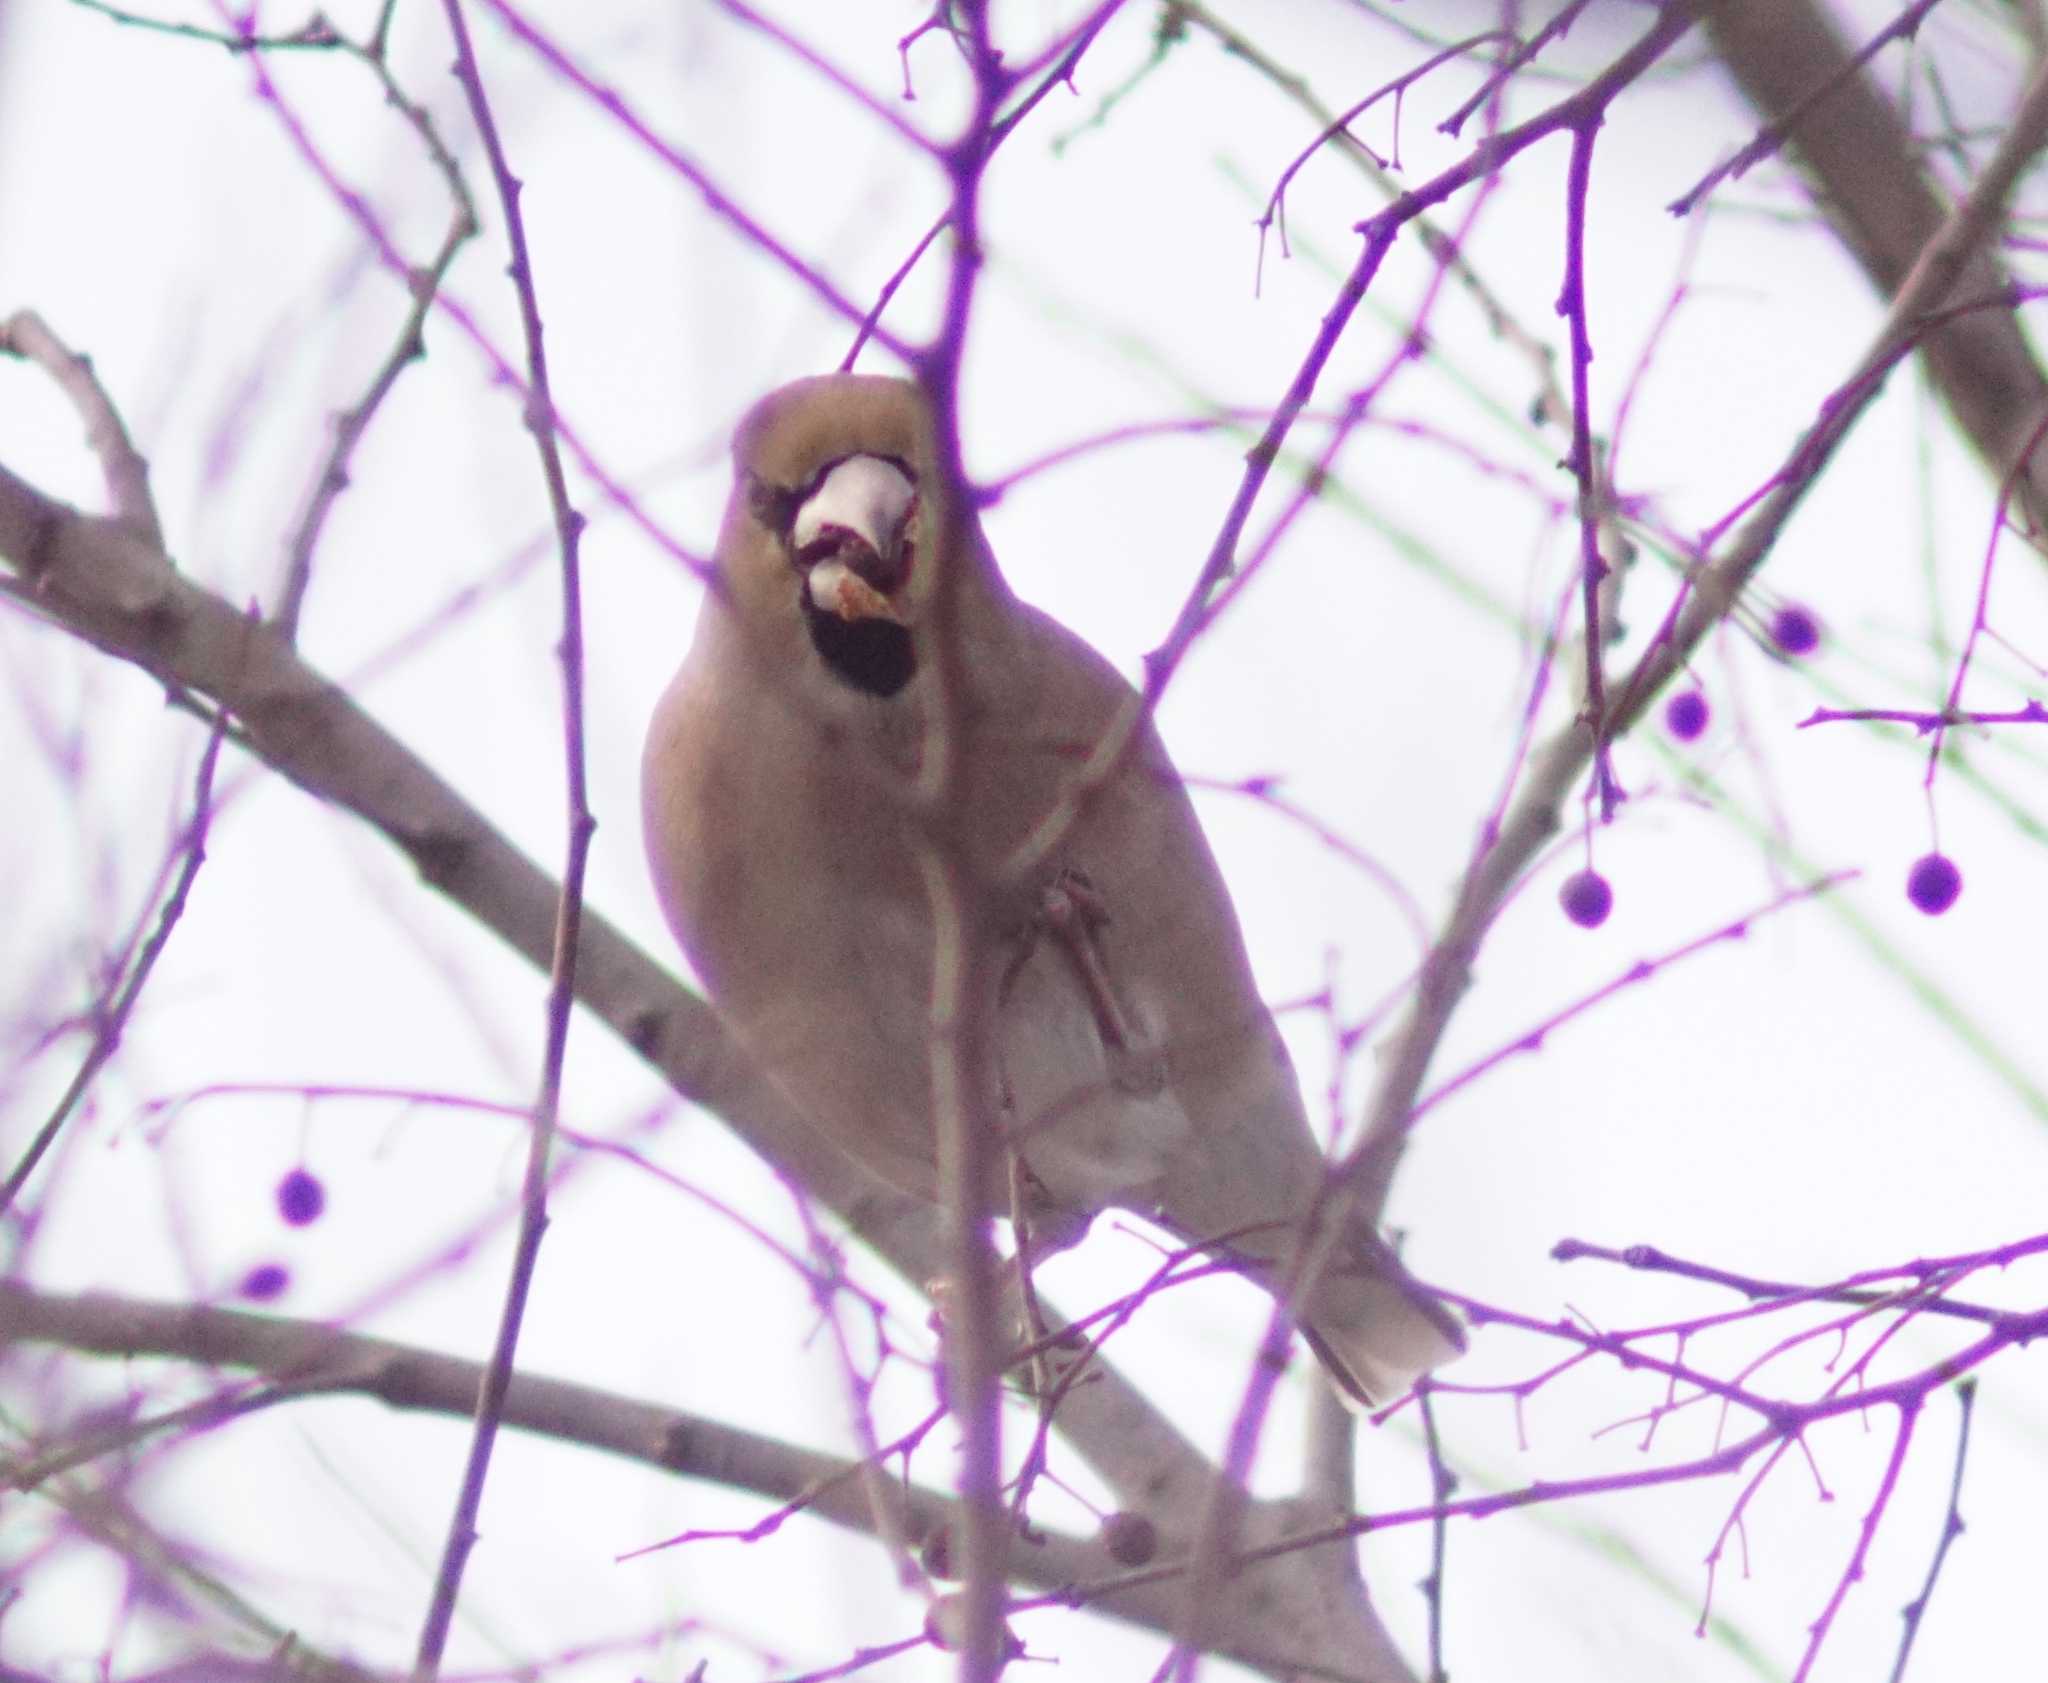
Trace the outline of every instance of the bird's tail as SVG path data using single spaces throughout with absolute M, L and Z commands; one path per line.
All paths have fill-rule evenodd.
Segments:
M 1382 1405 L 1402 1395 L 1422 1374 L 1460 1354 L 1466 1346 L 1462 1326 L 1452 1310 L 1413 1277 L 1379 1236 L 1368 1231 L 1349 1236 L 1318 1280 L 1301 1315 L 1302 1333 L 1349 1401 L 1360 1406 Z

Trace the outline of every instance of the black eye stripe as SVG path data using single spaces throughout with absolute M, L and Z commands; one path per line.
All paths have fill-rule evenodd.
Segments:
M 809 493 L 777 486 L 750 471 L 745 482 L 749 513 L 758 524 L 787 543 L 798 510 Z

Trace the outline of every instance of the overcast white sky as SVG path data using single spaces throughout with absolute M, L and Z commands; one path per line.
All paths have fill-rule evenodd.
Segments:
M 1801 1280 L 2024 1237 L 2048 1205 L 2039 963 L 2048 929 L 2038 838 L 1954 775 L 1939 784 L 1940 833 L 1967 890 L 1939 922 L 1905 905 L 1904 870 L 1930 843 L 1917 752 L 1853 726 L 1794 731 L 1815 704 L 1929 706 L 1967 619 L 1992 515 L 1988 488 L 1897 378 L 1766 572 L 1827 628 L 1818 658 L 1787 666 L 1731 629 L 1701 666 L 1715 722 L 1692 748 L 1647 735 L 1619 755 L 1634 800 L 1594 844 L 1617 910 L 1593 933 L 1557 915 L 1564 849 L 1500 922 L 1437 1068 L 1446 1077 L 1633 964 L 1758 909 L 1792 881 L 1852 868 L 1862 880 L 1658 975 L 1486 1076 L 1421 1126 L 1391 1210 L 1423 1275 L 1524 1312 L 1620 1325 L 1704 1308 L 1706 1295 L 1546 1257 L 1567 1234 Z M 280 1309 L 481 1355 L 505 1272 L 503 1224 L 454 1267 L 435 1259 L 515 1193 L 522 1136 L 505 1121 L 396 1105 L 224 1097 L 153 1118 L 142 1105 L 213 1082 L 372 1083 L 526 1103 L 538 1068 L 543 980 L 417 886 L 381 840 L 232 756 L 201 886 L 114 1071 L 69 1137 L 24 1275 L 47 1287 L 224 1300 L 256 1261 L 292 1269 Z M 179 563 L 226 597 L 268 600 L 327 426 L 387 351 L 405 306 L 235 57 L 50 3 L 11 8 L 0 47 L 0 310 L 29 304 L 94 361 L 138 435 Z M 1560 432 L 1529 426 L 1530 367 L 1454 295 L 1433 322 L 1438 356 L 1394 383 L 1381 414 L 1427 431 L 1365 430 L 1267 574 L 1199 648 L 1161 709 L 1168 742 L 1191 777 L 1285 774 L 1287 796 L 1372 853 L 1435 922 L 1505 771 L 1531 679 L 1530 647 L 1574 564 Z M 1280 398 L 1377 201 L 1335 156 L 1308 166 L 1255 293 L 1253 217 L 1314 126 L 1247 67 L 1197 38 L 1097 125 L 1102 100 L 1148 57 L 1157 11 L 1134 3 L 996 165 L 963 406 L 969 467 L 991 477 L 1101 428 Z M 733 417 L 771 385 L 837 364 L 848 330 L 478 9 L 473 25 L 524 195 L 561 409 L 682 545 L 709 552 Z M 551 870 L 561 858 L 554 579 L 542 487 L 514 404 L 445 316 L 366 442 L 326 538 L 301 640 L 312 662 L 347 682 L 467 586 L 528 555 L 513 585 L 355 687 L 357 696 Z M 613 1563 L 681 1527 L 747 1522 L 759 1501 L 503 1439 L 455 1653 L 458 1670 L 571 1651 L 691 1616 L 731 1634 L 561 1667 L 552 1677 L 764 1677 L 750 1643 L 804 1670 L 917 1628 L 877 1549 L 816 1527 Z M 1690 1636 L 1731 1482 L 1498 1518 L 1452 1532 L 1450 1667 L 1466 1678 L 1786 1676 L 1852 1542 L 1890 1436 L 1847 1422 L 1813 1445 L 1836 1501 L 1791 1463 L 1772 1475 L 1714 1599 L 1730 1630 Z M 74 1008 L 150 885 L 204 738 L 146 682 L 10 607 L 0 614 L 0 1018 L 11 1038 Z M 850 1443 L 834 1367 L 797 1281 L 741 1231 L 621 1163 L 589 1161 L 558 1198 L 521 1362 L 834 1448 Z M 387 1662 L 408 1655 L 465 1442 L 459 1427 L 339 1401 L 271 1412 L 182 1452 L 140 1487 L 163 1523 L 248 1567 L 252 1594 L 311 1641 Z M 864 300 L 943 205 L 942 184 L 884 126 L 717 7 L 552 2 L 529 11 L 743 206 Z M 1680 312 L 1630 413 L 1622 477 L 1681 532 L 1714 520 L 1766 476 L 1875 331 L 1878 304 L 1769 167 L 1718 198 Z M 1242 438 L 1127 445 L 1024 482 L 986 520 L 1012 582 L 1135 674 L 1192 580 L 1235 485 Z M 596 906 L 668 958 L 637 842 L 638 742 L 697 611 L 698 584 L 584 481 Z M 1689 231 L 1661 208 L 1751 131 L 1735 98 L 1697 65 L 1617 105 L 1597 149 L 1588 265 L 1601 425 L 1675 284 Z M 1335 986 L 1348 1016 L 1379 998 L 1417 958 L 1409 921 L 1375 883 L 1270 808 L 1220 793 L 1199 798 L 1272 1000 Z M 1986 1374 L 1967 1520 L 1915 1662 L 1921 1677 L 2000 1675 L 2030 1645 L 2048 1467 L 2035 1355 L 2011 1353 Z M 788 1198 L 715 1121 L 673 1112 L 636 1060 L 586 1021 L 573 1039 L 567 1112 L 799 1240 Z M 445 200 L 360 65 L 272 57 L 290 112 L 413 256 L 439 239 Z M 1474 1486 L 1645 1464 L 1630 1433 L 1588 1434 L 1655 1401 L 1651 1382 L 1605 1371 L 1547 1390 L 1517 1423 L 1505 1401 L 1447 1407 L 1449 1441 Z M 1818 1675 L 1881 1676 L 1936 1535 L 1954 1422 L 1943 1402 Z M 1127 1352 L 1174 1416 L 1213 1443 L 1237 1391 L 1258 1302 L 1227 1286 L 1162 1303 Z M 1558 345 L 1563 143 L 1516 164 L 1467 251 L 1524 324 Z M 1413 64 L 1424 51 L 1346 0 L 1228 10 L 1339 105 Z M 0 1622 L 0 1655 L 69 1679 L 102 1647 L 114 1569 L 83 1551 Z M 76 501 L 98 493 L 73 417 L 34 372 L 0 367 L 0 462 Z M 2018 72 L 1989 7 L 1952 0 L 1928 26 L 1966 130 L 2000 120 Z M 914 6 L 783 9 L 819 50 L 889 100 Z M 438 8 L 403 5 L 393 63 L 488 183 L 451 80 Z M 1159 1648 L 1131 1631 L 1045 1614 L 1019 1628 L 1075 1678 L 1146 1674 Z M 1404 241 L 1318 394 L 1341 397 L 1381 363 L 1425 270 Z M 1105 1229 L 1053 1271 L 1061 1301 L 1085 1307 L 1151 1265 L 1142 1240 Z M 2042 568 L 2015 543 L 1998 575 L 1994 625 L 2037 659 L 2048 646 Z M 1375 1539 L 1367 1569 L 1403 1642 L 1421 1640 L 1421 1534 Z M 449 292 L 516 348 L 495 205 Z M 1399 142 L 1412 181 L 1462 154 L 1430 126 L 1474 85 L 1456 68 L 1410 96 Z M 69 1049 L 0 1078 L 0 1156 L 10 1160 L 69 1068 Z M 1367 1440 L 1367 1502 L 1422 1501 L 1427 1473 L 1405 1430 Z M 1970 760 L 2029 814 L 2044 806 L 2041 753 L 2001 736 Z M 329 1214 L 304 1232 L 278 1225 L 271 1190 L 301 1161 L 327 1183 Z M 1645 13 L 1610 4 L 1573 32 L 1560 65 L 1604 64 Z M 912 54 L 923 123 L 958 106 L 949 48 L 929 37 Z M 1484 1332 L 1452 1379 L 1529 1373 L 1542 1351 Z M 1670 571 L 1646 556 L 1624 605 L 1638 647 L 1669 599 Z M 2009 708 L 2029 693 L 2023 665 L 1992 654 L 1969 699 Z M 1312 1096 L 1329 1078 L 1320 1020 L 1285 1020 Z M 48 1521 L 21 1499 L 0 1508 L 0 1570 Z M 998 9 L 1017 41 L 1075 12 L 1049 3 Z M 899 331 L 928 321 L 932 267 L 904 290 Z M 2039 1280 L 2017 1272 L 1972 1294 L 2031 1305 Z M 1678 1422 L 1657 1453 L 1704 1450 L 1710 1425 Z M 1397 9 L 1454 34 L 1477 7 Z M 1524 477 L 1478 474 L 1446 435 Z M 944 1676 L 928 1655 L 887 1675 Z M 1531 81 L 1519 116 L 1563 86 Z

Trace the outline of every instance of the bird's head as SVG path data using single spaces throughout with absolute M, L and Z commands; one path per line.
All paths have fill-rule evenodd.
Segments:
M 883 698 L 900 692 L 917 671 L 916 628 L 929 611 L 939 572 L 955 501 L 937 484 L 928 407 L 914 383 L 885 377 L 839 374 L 798 381 L 774 391 L 749 412 L 735 435 L 736 490 L 719 549 L 725 584 L 742 616 L 774 623 L 795 615 L 831 674 L 856 689 Z

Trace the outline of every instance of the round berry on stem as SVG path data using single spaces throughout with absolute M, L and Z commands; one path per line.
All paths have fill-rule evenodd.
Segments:
M 1796 658 L 1812 654 L 1822 638 L 1819 623 L 1812 611 L 1798 604 L 1789 603 L 1780 607 L 1771 618 L 1770 632 L 1772 639 L 1783 653 Z
M 1696 740 L 1705 730 L 1710 718 L 1710 707 L 1703 693 L 1695 689 L 1678 693 L 1667 702 L 1664 715 L 1667 730 L 1678 740 L 1688 742 Z
M 276 1196 L 279 1213 L 288 1226 L 303 1227 L 317 1221 L 324 1211 L 326 1199 L 324 1186 L 319 1179 L 303 1168 L 295 1168 L 286 1175 L 278 1185 Z
M 1917 859 L 1909 870 L 1907 881 L 1907 897 L 1917 909 L 1929 916 L 1939 916 L 1951 908 L 1959 896 L 1962 888 L 1962 876 L 1955 862 L 1936 850 Z
M 1607 879 L 1589 867 L 1567 878 L 1560 891 L 1560 905 L 1572 922 L 1584 928 L 1595 928 L 1605 922 L 1612 909 L 1613 891 Z
M 289 1274 L 286 1268 L 276 1263 L 264 1263 L 251 1268 L 242 1281 L 239 1288 L 240 1295 L 251 1301 L 264 1302 L 271 1301 L 282 1295 L 289 1285 Z
M 1119 1510 L 1102 1521 L 1101 1533 L 1104 1544 L 1113 1559 L 1125 1566 L 1136 1567 L 1148 1564 L 1157 1553 L 1158 1535 L 1155 1524 L 1142 1514 Z

